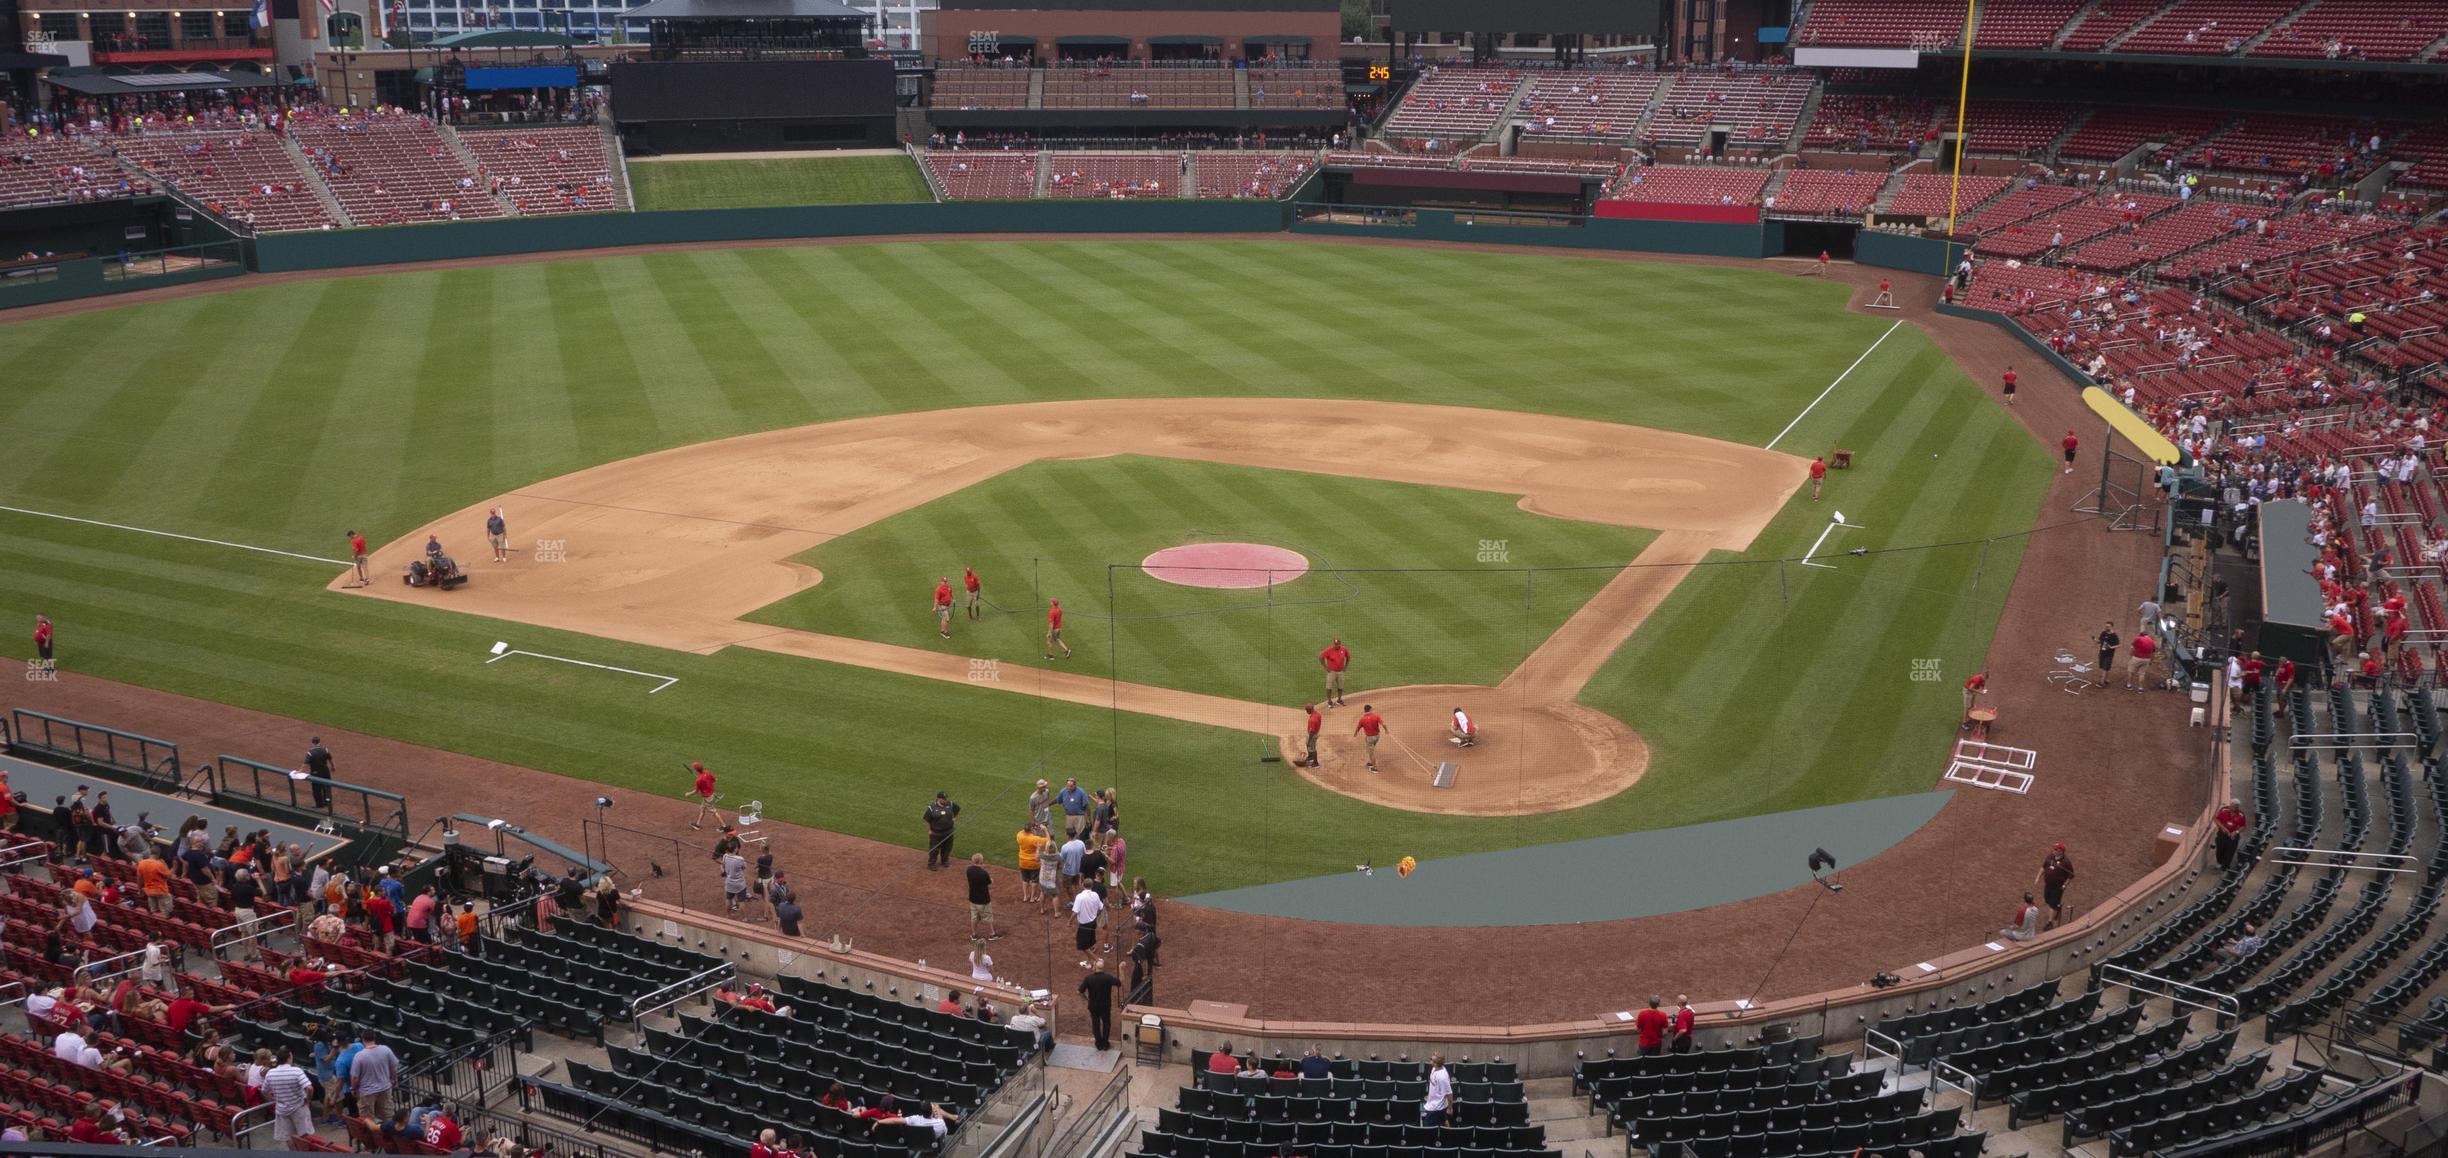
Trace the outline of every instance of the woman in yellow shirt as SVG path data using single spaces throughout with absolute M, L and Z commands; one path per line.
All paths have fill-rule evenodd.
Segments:
M 1017 833 L 1018 866 L 1021 882 L 1021 901 L 1025 904 L 1040 904 L 1044 898 L 1039 886 L 1041 867 L 1041 854 L 1048 840 L 1041 825 L 1033 821 Z

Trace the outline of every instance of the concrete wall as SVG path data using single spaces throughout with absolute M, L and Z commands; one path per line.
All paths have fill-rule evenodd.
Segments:
M 1502 213 L 1428 209 L 1418 209 L 1410 225 L 1366 225 L 1314 220 L 1293 222 L 1292 233 L 1384 238 L 1394 240 L 1479 243 L 1755 258 L 1779 252 L 1784 244 L 1781 224 L 1708 224 L 1620 219 L 1570 219 L 1577 224 L 1543 225 L 1501 225 Z

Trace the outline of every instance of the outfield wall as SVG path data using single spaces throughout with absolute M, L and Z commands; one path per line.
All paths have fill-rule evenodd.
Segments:
M 1943 277 L 1951 272 L 1951 259 L 1961 248 L 1948 240 L 1933 236 L 1901 234 L 1866 228 L 1859 231 L 1855 239 L 1854 260 L 1859 264 Z
M 1552 224 L 1503 224 L 1509 220 L 1529 220 L 1528 216 L 1497 211 L 1464 211 L 1421 208 L 1389 211 L 1405 215 L 1399 223 L 1368 224 L 1296 217 L 1287 227 L 1295 234 L 1387 238 L 1400 240 L 1574 248 L 1757 259 L 1782 252 L 1784 235 L 1782 223 L 1702 223 L 1610 218 L 1554 218 Z M 1366 213 L 1370 207 L 1334 206 L 1339 212 Z
M 918 234 L 1139 233 L 1273 233 L 1282 231 L 1284 206 L 1274 201 L 1086 200 L 1078 201 L 971 202 L 636 212 L 494 220 L 273 235 L 251 241 L 249 266 L 259 272 L 285 272 L 636 246 Z

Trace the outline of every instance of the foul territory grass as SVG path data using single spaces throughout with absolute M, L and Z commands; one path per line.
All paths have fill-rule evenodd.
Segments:
M 1764 444 L 1888 327 L 1842 310 L 1845 288 L 1760 271 L 1552 256 L 1245 241 L 880 244 L 655 254 L 295 282 L 0 325 L 0 425 L 19 433 L 0 462 L 0 503 L 336 558 L 351 526 L 385 542 L 441 512 L 597 463 L 746 432 L 883 412 L 1080 397 L 1213 395 L 1377 398 L 1570 414 Z M 677 792 L 673 762 L 700 755 L 778 817 L 915 845 L 922 798 L 941 786 L 966 800 L 969 832 L 991 835 L 1041 773 L 1121 786 L 1140 865 L 1170 894 L 1346 869 L 1361 859 L 1447 855 L 1928 787 L 1951 729 L 1952 682 L 1982 654 L 2017 553 L 2013 544 L 1839 558 L 1835 570 L 1763 563 L 1808 549 L 1833 505 L 1867 529 L 1829 543 L 1882 549 L 2014 535 L 2031 527 L 2048 456 L 1909 326 L 1897 331 L 1779 444 L 1798 453 L 1847 445 L 1863 465 L 1832 476 L 1831 502 L 1795 501 L 1746 558 L 1690 578 L 1583 694 L 1644 732 L 1658 756 L 1641 785 L 1599 806 L 1528 820 L 1429 817 L 1375 808 L 1311 788 L 1288 768 L 1254 762 L 1255 737 L 970 688 L 743 650 L 691 656 L 328 593 L 327 566 L 0 513 L 0 624 L 53 616 L 69 669 L 635 788 Z M 650 699 L 631 681 L 480 660 L 505 637 L 521 647 L 680 676 L 682 684 Z M 288 762 L 287 743 L 269 738 L 257 757 Z M 1914 681 L 1919 660 L 1936 661 L 1943 681 Z M 40 707 L 29 684 L 0 703 Z M 925 614 L 922 588 L 896 614 Z
M 1654 537 L 1648 532 L 1524 513 L 1513 495 L 1168 459 L 1124 458 L 1034 463 L 834 540 L 799 557 L 826 577 L 820 585 L 757 613 L 759 622 L 940 650 L 1034 667 L 1043 661 L 1044 600 L 1063 600 L 1070 670 L 1260 702 L 1295 702 L 1320 690 L 1316 653 L 1338 636 L 1355 650 L 1352 695 L 1370 687 L 1426 683 L 1496 684 L 1525 656 L 1525 641 L 1545 638 Z M 1186 587 L 1152 578 L 1137 563 L 1155 550 L 1199 542 L 1256 542 L 1297 550 L 1314 570 L 1267 587 L 1233 590 Z M 976 566 L 992 608 L 980 623 L 956 618 L 954 639 L 941 640 L 928 607 L 938 575 L 959 579 L 962 566 Z
M 915 164 L 904 154 L 882 156 L 801 157 L 705 160 L 669 159 L 633 160 L 627 170 L 638 210 L 741 208 L 829 204 L 870 204 L 929 201 L 933 197 Z

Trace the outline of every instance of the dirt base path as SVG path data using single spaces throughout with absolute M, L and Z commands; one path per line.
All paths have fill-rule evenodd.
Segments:
M 1368 696 L 1395 719 L 1442 722 L 1458 701 L 1477 713 L 1485 742 L 1439 755 L 1466 767 L 1449 787 L 1433 786 L 1430 761 L 1418 755 L 1370 773 L 1345 721 L 1309 778 L 1323 787 L 1389 806 L 1446 814 L 1507 815 L 1579 807 L 1627 789 L 1646 767 L 1647 746 L 1621 722 L 1573 703 L 1584 683 L 1710 549 L 1744 550 L 1807 476 L 1803 458 L 1672 432 L 1578 419 L 1478 409 L 1354 401 L 1261 399 L 1154 399 L 1026 404 L 883 416 L 736 437 L 633 458 L 535 484 L 447 515 L 372 553 L 370 587 L 335 578 L 333 589 L 698 653 L 741 646 L 1281 737 L 1290 757 L 1302 718 L 1296 705 L 1255 703 L 1056 670 L 1011 683 L 975 684 L 969 655 L 747 623 L 743 617 L 823 580 L 793 558 L 815 546 L 1032 462 L 1130 453 L 1516 494 L 1524 508 L 1554 517 L 1661 530 L 1661 536 L 1496 688 L 1392 688 Z M 395 580 L 431 535 L 473 575 L 469 586 L 443 594 Z M 492 561 L 480 538 L 487 512 L 504 507 L 520 542 L 563 542 L 561 561 Z M 1332 441 L 1340 453 L 1322 462 L 1301 449 Z M 1443 748 L 1441 730 L 1404 739 Z

